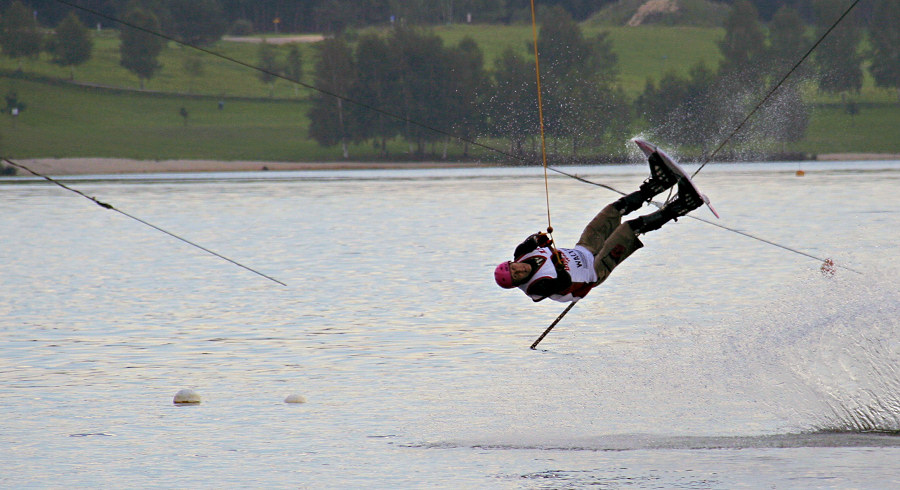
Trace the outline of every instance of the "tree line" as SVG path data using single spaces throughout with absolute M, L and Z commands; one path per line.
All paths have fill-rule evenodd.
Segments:
M 799 11 L 793 7 L 781 6 L 773 15 L 767 27 L 760 24 L 754 4 L 737 0 L 725 25 L 725 36 L 719 46 L 723 61 L 715 74 L 701 63 L 693 67 L 686 77 L 667 73 L 658 81 L 649 80 L 643 94 L 636 101 L 636 108 L 648 124 L 668 139 L 704 149 L 719 143 L 801 58 L 813 43 L 825 33 L 847 8 L 848 3 L 841 0 L 818 0 L 812 4 L 813 27 L 809 33 Z M 900 96 L 900 0 L 879 0 L 873 3 L 868 22 L 869 46 L 862 50 L 864 12 L 853 12 L 831 32 L 812 54 L 812 58 L 798 67 L 763 106 L 747 128 L 736 136 L 737 141 L 757 139 L 786 143 L 799 141 L 804 136 L 811 112 L 801 93 L 804 86 L 813 86 L 823 93 L 840 95 L 850 115 L 859 110 L 852 98 L 861 91 L 865 62 L 877 86 L 897 89 Z
M 542 94 L 545 131 L 555 152 L 579 159 L 585 150 L 607 141 L 620 141 L 636 127 L 657 139 L 706 151 L 723 140 L 844 11 L 847 3 L 840 0 L 821 0 L 815 3 L 815 25 L 809 34 L 798 10 L 782 4 L 765 27 L 753 3 L 737 0 L 726 22 L 724 39 L 718 45 L 723 59 L 717 70 L 700 63 L 683 76 L 671 71 L 648 80 L 643 93 L 630 101 L 616 83 L 617 58 L 605 33 L 587 40 L 571 15 L 561 7 L 544 12 L 538 41 L 542 70 Z M 339 35 L 320 44 L 315 70 L 316 86 L 329 93 L 346 94 L 349 99 L 396 111 L 394 119 L 325 94 L 316 94 L 309 135 L 325 146 L 340 145 L 346 158 L 349 143 L 373 140 L 375 146 L 386 152 L 385 141 L 398 137 L 408 142 L 411 155 L 423 155 L 426 144 L 450 140 L 443 132 L 426 131 L 406 119 L 445 131 L 465 139 L 494 138 L 509 142 L 509 151 L 518 155 L 535 154 L 539 126 L 534 65 L 529 46 L 503 53 L 491 69 L 485 69 L 479 47 L 469 39 L 456 46 L 444 46 L 434 34 L 410 28 L 395 28 L 385 37 L 365 35 L 354 46 Z M 811 84 L 823 92 L 850 96 L 861 91 L 864 60 L 878 86 L 900 88 L 900 45 L 898 41 L 900 0 L 880 0 L 875 4 L 869 51 L 859 50 L 864 28 L 854 16 L 839 24 L 814 54 L 811 62 L 803 65 L 773 94 L 749 125 L 733 140 L 737 143 L 791 143 L 804 138 L 812 110 L 802 96 L 803 87 Z
M 447 145 L 455 136 L 467 142 L 486 137 L 510 141 L 510 151 L 517 154 L 527 152 L 526 141 L 540 131 L 536 93 L 535 67 L 525 45 L 521 51 L 509 49 L 499 57 L 491 71 L 486 68 L 482 51 L 474 40 L 466 37 L 455 46 L 445 46 L 437 35 L 421 29 L 398 25 L 386 35 L 368 34 L 361 36 L 354 45 L 340 35 L 319 43 L 315 67 L 315 86 L 322 91 L 314 95 L 310 118 L 309 135 L 323 146 L 341 146 L 344 158 L 348 157 L 348 145 L 370 140 L 387 157 L 387 141 L 400 137 L 408 143 L 408 155 L 424 156 L 430 143 L 433 148 L 428 152 L 446 158 Z M 542 56 L 544 119 L 547 134 L 571 144 L 573 154 L 624 129 L 630 119 L 630 109 L 623 92 L 616 84 L 616 56 L 605 33 L 586 40 L 575 21 L 563 8 L 548 10 L 537 42 Z M 343 94 L 345 98 L 334 97 L 328 94 Z
M 414 25 L 432 25 L 466 22 L 470 16 L 476 23 L 509 23 L 530 19 L 530 0 L 213 0 L 77 0 L 77 4 L 110 17 L 122 18 L 136 6 L 152 12 L 166 29 L 173 21 L 178 23 L 185 7 L 194 4 L 202 8 L 206 13 L 200 21 L 223 25 L 230 29 L 237 23 L 248 25 L 255 32 L 334 32 L 347 27 L 355 28 L 388 24 L 392 18 Z M 577 21 L 582 21 L 618 0 L 540 0 L 536 2 L 538 9 L 559 7 L 565 10 Z M 71 7 L 54 0 L 30 0 L 25 3 L 43 25 L 56 25 L 72 11 Z M 752 0 L 763 21 L 769 22 L 780 6 L 786 5 L 797 9 L 808 23 L 813 16 L 812 0 Z M 107 19 L 79 11 L 78 15 L 83 23 L 90 26 L 109 23 Z M 0 11 L 7 9 L 15 0 L 0 0 Z M 864 2 L 858 8 L 871 14 L 872 8 Z M 719 3 L 734 4 L 732 0 Z
M 631 127 L 650 128 L 657 138 L 703 149 L 736 125 L 780 75 L 784 74 L 847 7 L 844 0 L 816 0 L 813 4 L 814 31 L 808 34 L 801 10 L 783 4 L 765 25 L 754 3 L 737 0 L 725 25 L 725 35 L 719 45 L 723 61 L 715 71 L 701 63 L 691 68 L 686 76 L 668 72 L 647 81 L 644 92 L 630 101 L 617 84 L 617 59 L 606 33 L 585 39 L 575 17 L 561 3 L 542 12 L 538 43 L 541 56 L 545 130 L 556 150 L 576 156 L 604 141 L 619 140 Z M 383 34 L 349 35 L 345 30 L 318 44 L 314 72 L 315 86 L 324 91 L 314 96 L 309 135 L 324 146 L 341 145 L 343 155 L 349 158 L 349 144 L 370 141 L 386 155 L 388 141 L 400 137 L 408 143 L 410 155 L 425 155 L 428 143 L 432 153 L 445 153 L 449 133 L 465 139 L 492 138 L 508 142 L 511 153 L 533 152 L 540 129 L 531 45 L 505 51 L 491 67 L 486 67 L 480 48 L 471 38 L 449 47 L 429 30 L 398 22 Z M 844 94 L 859 93 L 862 83 L 864 60 L 878 86 L 900 88 L 900 0 L 876 0 L 869 15 L 868 50 L 859 49 L 864 32 L 859 12 L 841 23 L 800 70 L 774 96 L 744 136 L 788 143 L 803 138 L 811 111 L 801 96 L 802 80 L 813 80 L 820 91 Z M 91 35 L 73 11 L 63 18 L 46 40 L 31 8 L 16 0 L 0 13 L 0 45 L 5 56 L 20 59 L 48 50 L 58 64 L 73 67 L 91 58 Z M 220 36 L 225 23 L 212 22 L 208 30 L 197 26 L 210 20 L 218 0 L 133 0 L 123 18 L 128 23 L 153 32 L 170 31 L 194 44 L 210 43 Z M 120 63 L 141 80 L 141 85 L 159 70 L 158 55 L 165 46 L 159 38 L 134 29 L 121 29 Z M 277 60 L 275 47 L 262 43 L 259 54 L 262 82 L 271 83 L 278 72 L 298 81 L 303 73 L 300 52 L 293 46 L 284 62 Z M 165 28 L 152 5 L 165 5 Z M 197 75 L 201 68 L 184 67 Z M 433 145 L 443 142 L 442 152 Z
M 195 4 L 205 12 L 203 23 L 221 24 L 230 28 L 237 23 L 248 25 L 253 32 L 334 32 L 349 27 L 354 28 L 388 24 L 393 20 L 415 25 L 442 24 L 467 21 L 470 15 L 477 23 L 512 22 L 530 17 L 530 0 L 244 0 L 78 0 L 79 5 L 107 16 L 121 18 L 136 7 L 153 12 L 164 26 L 180 21 L 186 5 Z M 540 0 L 539 7 L 561 6 L 578 20 L 583 20 L 599 9 L 616 0 Z M 52 0 L 28 0 L 27 5 L 41 23 L 54 26 L 69 14 L 71 7 Z M 108 24 L 108 19 L 79 11 L 79 16 L 85 25 Z M 16 0 L 0 0 L 0 11 L 7 9 Z

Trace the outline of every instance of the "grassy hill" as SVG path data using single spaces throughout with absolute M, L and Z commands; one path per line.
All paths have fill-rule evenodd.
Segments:
M 670 70 L 685 75 L 691 66 L 703 60 L 710 68 L 717 68 L 720 57 L 716 43 L 725 32 L 718 28 L 674 27 L 605 27 L 588 25 L 583 28 L 584 37 L 592 38 L 602 31 L 608 32 L 618 58 L 619 81 L 628 95 L 635 96 L 642 92 L 648 77 L 660 78 L 660 73 Z M 494 60 L 509 47 L 518 50 L 525 56 L 533 56 L 529 50 L 533 39 L 532 26 L 501 26 L 454 25 L 435 28 L 435 32 L 445 40 L 445 44 L 456 44 L 466 36 L 473 38 L 484 50 L 486 66 L 490 69 L 494 66 Z
M 618 65 L 621 83 L 629 94 L 635 95 L 643 90 L 646 79 L 668 69 L 685 74 L 688 68 L 702 60 L 712 67 L 718 66 L 719 54 L 715 43 L 724 33 L 719 28 L 669 27 L 608 28 L 587 26 L 583 32 L 589 38 L 604 30 L 608 31 L 619 58 Z M 191 93 L 220 96 L 295 98 L 310 95 L 302 88 L 297 89 L 289 83 L 281 80 L 274 82 L 274 92 L 259 80 L 257 73 L 242 66 L 170 42 L 159 58 L 162 69 L 146 86 L 147 90 L 175 93 Z M 454 45 L 467 36 L 473 38 L 483 49 L 487 69 L 492 69 L 496 58 L 509 47 L 517 50 L 524 56 L 531 56 L 532 31 L 530 26 L 458 25 L 436 27 L 434 31 L 449 45 Z M 107 30 L 95 35 L 93 58 L 89 62 L 75 69 L 75 81 L 92 84 L 139 89 L 139 83 L 135 76 L 119 65 L 119 41 L 115 31 Z M 214 52 L 251 64 L 257 64 L 259 45 L 252 43 L 220 41 L 211 48 Z M 43 52 L 37 60 L 24 60 L 22 66 L 25 73 L 61 79 L 70 78 L 70 70 L 51 63 L 48 55 Z M 304 63 L 304 82 L 310 83 L 316 51 L 311 44 L 299 43 Z M 189 57 L 202 60 L 202 75 L 192 80 L 184 66 Z M 0 56 L 0 69 L 10 71 L 17 70 L 18 62 Z M 278 46 L 280 59 L 286 57 L 288 46 Z
M 114 157 L 153 160 L 178 159 L 212 159 L 228 161 L 307 161 L 324 162 L 341 160 L 341 152 L 334 148 L 323 148 L 307 137 L 309 100 L 305 99 L 228 98 L 145 93 L 78 86 L 17 78 L 2 77 L 0 81 L 0 93 L 15 91 L 27 107 L 15 119 L 8 114 L 0 114 L 0 154 L 9 158 Z M 351 145 L 351 155 L 363 160 L 381 159 L 370 144 Z M 388 143 L 389 154 L 396 156 L 406 151 L 406 144 L 398 140 Z M 450 150 L 457 155 L 462 153 L 461 145 L 455 143 Z M 186 121 L 180 114 L 183 107 L 189 115 Z M 471 148 L 470 153 L 478 155 L 478 148 Z M 219 101 L 225 101 L 220 110 Z
M 295 91 L 294 87 L 283 81 L 274 83 L 274 93 L 270 93 L 270 87 L 259 80 L 257 72 L 232 62 L 169 42 L 158 59 L 163 69 L 145 85 L 147 90 L 174 93 L 188 93 L 217 96 L 260 97 L 290 98 L 310 94 Z M 139 82 L 136 76 L 120 66 L 119 41 L 117 31 L 106 30 L 94 36 L 94 47 L 92 59 L 75 69 L 75 82 L 139 90 Z M 259 63 L 258 44 L 220 41 L 210 49 L 226 56 L 254 65 Z M 66 80 L 70 78 L 70 70 L 51 63 L 50 56 L 43 52 L 37 60 L 23 60 L 22 65 L 24 73 Z M 299 44 L 307 75 L 313 71 L 313 48 L 307 44 Z M 188 75 L 184 62 L 191 58 L 201 59 L 202 74 L 194 79 Z M 0 56 L 0 70 L 14 71 L 19 63 Z M 286 56 L 287 47 L 280 47 L 282 59 Z
M 15 158 L 40 157 L 107 156 L 147 159 L 196 158 L 308 161 L 339 160 L 340 150 L 320 147 L 306 137 L 309 90 L 280 80 L 270 87 L 262 83 L 251 69 L 171 44 L 161 55 L 162 72 L 147 84 L 148 92 L 136 92 L 138 80 L 118 64 L 118 38 L 113 30 L 95 34 L 94 59 L 75 70 L 75 81 L 129 90 L 108 90 L 75 86 L 55 81 L 68 79 L 70 70 L 51 64 L 46 56 L 22 62 L 23 71 L 30 77 L 43 77 L 43 81 L 8 76 L 18 65 L 7 58 L 0 58 L 0 69 L 8 74 L 0 78 L 0 95 L 15 91 L 28 108 L 14 121 L 8 114 L 0 115 L 0 152 Z M 697 27 L 602 27 L 586 22 L 584 31 L 588 37 L 605 28 L 609 32 L 619 58 L 620 83 L 632 98 L 643 90 L 647 77 L 656 77 L 668 70 L 684 73 L 701 59 L 714 68 L 719 58 L 716 42 L 722 35 L 721 29 Z M 867 76 L 862 93 L 857 98 L 861 112 L 854 116 L 847 114 L 837 98 L 811 92 L 808 97 L 818 104 L 806 140 L 787 149 L 809 153 L 838 152 L 900 152 L 900 111 L 894 90 L 877 89 Z M 447 44 L 455 44 L 465 36 L 473 37 L 483 48 L 488 66 L 509 45 L 527 55 L 532 34 L 530 26 L 452 25 L 435 29 Z M 256 64 L 258 45 L 223 41 L 212 48 L 230 57 Z M 185 60 L 200 56 L 204 73 L 191 80 L 184 66 Z M 312 71 L 314 48 L 309 44 L 301 44 L 307 82 Z M 367 144 L 351 148 L 351 154 L 360 159 L 375 159 L 376 151 Z M 405 150 L 403 143 L 395 142 L 390 153 L 397 155 Z M 179 112 L 183 106 L 189 114 L 186 126 Z M 451 145 L 451 154 L 461 154 L 459 145 Z M 225 100 L 224 110 L 216 108 L 219 100 Z M 282 58 L 288 48 L 280 46 Z

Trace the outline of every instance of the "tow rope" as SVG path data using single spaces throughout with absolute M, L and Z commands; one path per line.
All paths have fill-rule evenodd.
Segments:
M 542 102 L 541 78 L 539 58 L 538 39 L 538 35 L 535 10 L 535 1 L 531 0 L 531 11 L 534 55 L 539 121 L 541 148 L 541 152 L 544 180 L 547 217 L 547 233 L 550 239 L 551 249 L 555 256 L 557 253 L 552 234 L 553 230 L 551 220 L 549 191 L 548 168 L 546 149 L 546 143 Z

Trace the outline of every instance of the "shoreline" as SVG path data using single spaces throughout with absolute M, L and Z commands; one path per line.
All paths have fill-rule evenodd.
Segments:
M 882 153 L 833 153 L 818 155 L 814 161 L 879 161 L 900 160 L 900 154 Z
M 461 168 L 495 167 L 497 164 L 485 164 L 474 162 L 454 163 L 450 162 L 294 162 L 244 161 L 190 160 L 140 160 L 120 158 L 33 158 L 14 161 L 42 175 L 59 176 L 105 174 L 130 174 L 224 172 L 282 171 L 416 169 Z M 900 161 L 900 154 L 880 153 L 835 153 L 819 155 L 808 162 L 823 161 Z M 26 177 L 32 175 L 18 168 L 17 176 Z
M 476 163 L 428 162 L 278 162 L 262 161 L 175 160 L 141 160 L 117 158 L 34 158 L 14 161 L 40 174 L 61 176 L 103 174 L 138 174 L 171 173 L 282 171 L 341 170 L 419 169 L 484 167 L 489 165 Z M 28 172 L 18 169 L 18 176 L 32 176 Z

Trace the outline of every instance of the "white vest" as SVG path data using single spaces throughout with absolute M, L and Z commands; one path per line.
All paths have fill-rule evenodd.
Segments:
M 572 279 L 572 286 L 549 297 L 556 301 L 567 302 L 582 298 L 593 288 L 597 279 L 597 275 L 594 269 L 594 256 L 585 248 L 579 245 L 572 249 L 558 248 L 562 263 Z M 530 258 L 537 258 L 538 269 L 527 282 L 519 286 L 529 297 L 536 301 L 544 298 L 542 296 L 529 294 L 528 289 L 531 284 L 540 279 L 557 277 L 556 269 L 551 259 L 552 255 L 551 248 L 541 247 L 516 259 L 517 263 Z

